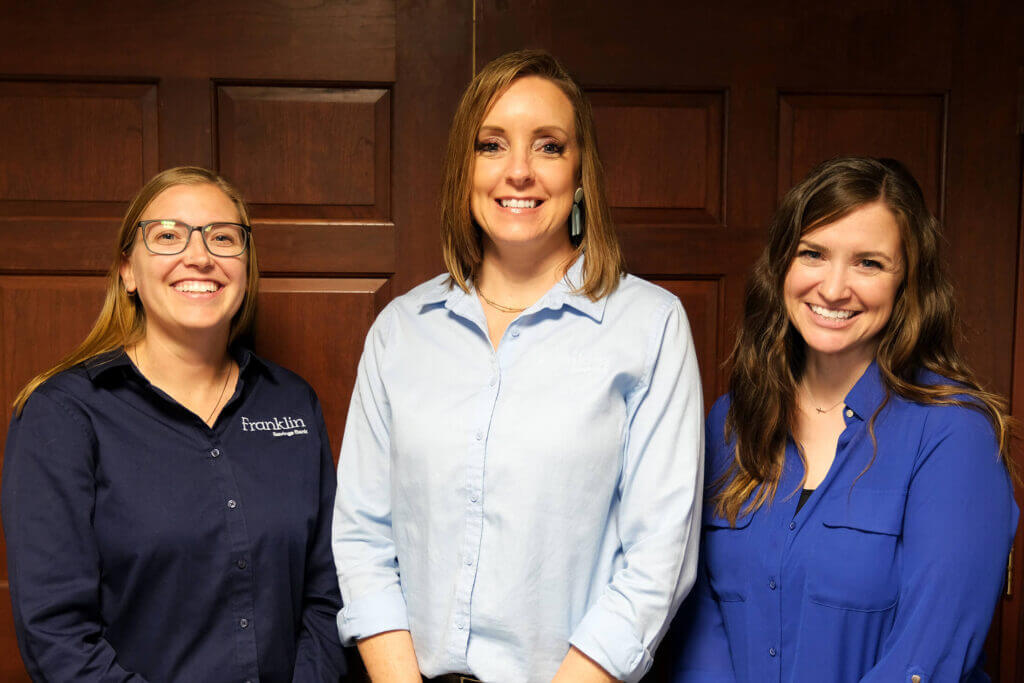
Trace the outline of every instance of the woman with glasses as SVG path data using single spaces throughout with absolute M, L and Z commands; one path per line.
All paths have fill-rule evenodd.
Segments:
M 84 341 L 60 363 L 33 379 L 18 395 L 4 455 L 2 507 L 15 626 L 24 663 L 34 680 L 173 681 L 338 681 L 346 668 L 334 621 L 341 604 L 330 549 L 329 531 L 335 484 L 331 454 L 317 397 L 303 379 L 253 354 L 238 343 L 253 323 L 258 274 L 245 205 L 236 189 L 209 170 L 187 167 L 165 170 L 147 183 L 133 200 L 122 223 L 101 315 Z

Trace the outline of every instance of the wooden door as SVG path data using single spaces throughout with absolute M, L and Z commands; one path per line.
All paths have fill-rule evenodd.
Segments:
M 185 1 L 177 4 L 147 0 L 129 3 L 1 3 L 0 8 L 0 403 L 8 406 L 24 381 L 54 362 L 83 337 L 98 312 L 118 222 L 133 194 L 159 169 L 190 163 L 218 169 L 240 187 L 251 205 L 262 279 L 256 339 L 257 350 L 308 378 L 321 396 L 332 444 L 338 448 L 359 354 L 369 325 L 386 300 L 441 270 L 436 220 L 440 162 L 450 117 L 460 90 L 471 74 L 471 8 L 455 1 L 356 0 L 352 2 Z M 0 545 L 0 680 L 27 680 L 15 644 L 6 579 L 6 558 Z
M 1018 3 L 904 2 L 753 2 L 673 3 L 640 0 L 624 3 L 480 0 L 477 21 L 477 67 L 505 51 L 525 46 L 545 47 L 560 57 L 586 88 L 594 105 L 602 157 L 608 171 L 609 195 L 630 270 L 678 293 L 691 317 L 708 405 L 726 389 L 723 365 L 733 341 L 747 271 L 763 245 L 767 222 L 781 195 L 816 163 L 842 153 L 900 158 L 919 179 L 931 210 L 945 220 L 947 249 L 966 325 L 968 358 L 988 386 L 1008 395 L 1013 357 L 1020 149 L 1017 137 L 1017 68 L 1023 63 L 1024 7 Z M 988 667 L 995 680 L 1024 680 L 1016 652 L 1022 614 L 1018 595 L 1000 604 L 987 648 Z

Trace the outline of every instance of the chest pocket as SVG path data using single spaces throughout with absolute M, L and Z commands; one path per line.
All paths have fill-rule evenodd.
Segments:
M 906 490 L 886 490 L 859 488 L 855 484 L 852 490 L 837 491 L 834 497 L 821 501 L 822 530 L 820 540 L 811 556 L 807 572 L 807 592 L 812 602 L 836 608 L 864 611 L 881 611 L 893 607 L 899 596 L 899 543 L 902 532 L 906 495 Z
M 756 552 L 751 540 L 749 527 L 754 513 L 737 518 L 735 527 L 729 525 L 728 520 L 714 514 L 712 509 L 706 507 L 704 511 L 703 540 L 703 551 L 711 587 L 720 602 L 745 602 L 750 578 L 754 572 L 752 561 Z

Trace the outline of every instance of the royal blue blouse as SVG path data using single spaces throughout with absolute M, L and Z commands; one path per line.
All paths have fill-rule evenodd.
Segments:
M 872 363 L 844 401 L 845 428 L 838 441 L 836 457 L 824 481 L 797 513 L 803 466 L 792 441 L 787 447 L 784 469 L 774 501 L 738 519 L 734 528 L 705 503 L 700 577 L 673 626 L 675 682 L 904 682 L 988 681 L 980 665 L 984 640 L 998 599 L 1018 517 L 1012 489 L 989 422 L 980 412 L 966 407 L 921 405 L 892 396 L 876 418 L 877 456 L 867 424 L 886 396 L 877 367 Z M 717 401 L 707 421 L 707 483 L 724 472 L 733 456 L 733 445 L 723 438 L 729 398 Z M 924 382 L 942 381 L 933 375 Z

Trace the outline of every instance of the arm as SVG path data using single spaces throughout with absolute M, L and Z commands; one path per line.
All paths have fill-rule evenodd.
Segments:
M 617 521 L 625 562 L 571 635 L 570 644 L 615 678 L 635 682 L 651 667 L 654 651 L 678 605 L 692 586 L 696 571 L 703 460 L 703 415 L 701 386 L 695 353 L 686 316 L 677 299 L 661 311 L 660 332 L 648 340 L 647 373 L 627 400 L 629 421 L 618 491 Z
M 392 536 L 390 490 L 390 408 L 380 370 L 380 361 L 384 354 L 387 308 L 370 329 L 359 365 L 338 465 L 338 490 L 334 508 L 333 531 L 333 547 L 339 583 L 344 606 L 338 617 L 338 627 L 342 643 L 348 645 L 360 640 L 360 652 L 369 668 L 379 666 L 372 660 L 379 656 L 381 665 L 392 657 L 407 658 L 411 650 L 407 612 L 400 582 L 396 549 Z M 370 636 L 403 630 L 406 634 L 373 640 Z M 401 643 L 403 638 L 408 641 L 408 651 Z
M 34 680 L 68 680 L 143 683 L 145 679 L 122 668 L 110 643 L 105 638 L 99 603 L 102 560 L 91 521 L 96 484 L 94 468 L 96 443 L 84 420 L 37 389 L 20 416 L 12 421 L 4 454 L 2 515 L 8 553 L 8 570 L 16 634 L 25 666 Z
M 409 630 L 397 630 L 378 634 L 358 641 L 358 649 L 371 681 L 375 683 L 418 683 L 422 681 Z
M 1017 521 L 1017 512 L 1006 470 L 997 459 L 997 449 L 991 428 L 983 416 L 970 409 L 935 408 L 929 416 L 930 427 L 909 488 L 903 522 L 901 587 L 894 624 L 874 667 L 863 677 L 862 682 L 908 681 L 917 674 L 922 682 L 961 680 L 978 661 L 1002 584 L 1007 559 Z
M 321 444 L 320 463 L 320 498 L 317 525 L 309 545 L 303 589 L 304 602 L 301 627 L 298 639 L 293 679 L 295 683 L 310 681 L 338 681 L 347 671 L 344 653 L 339 640 L 336 620 L 341 607 L 341 603 L 330 545 L 330 524 L 334 503 L 336 482 L 330 445 L 319 402 L 311 390 L 311 396 Z

